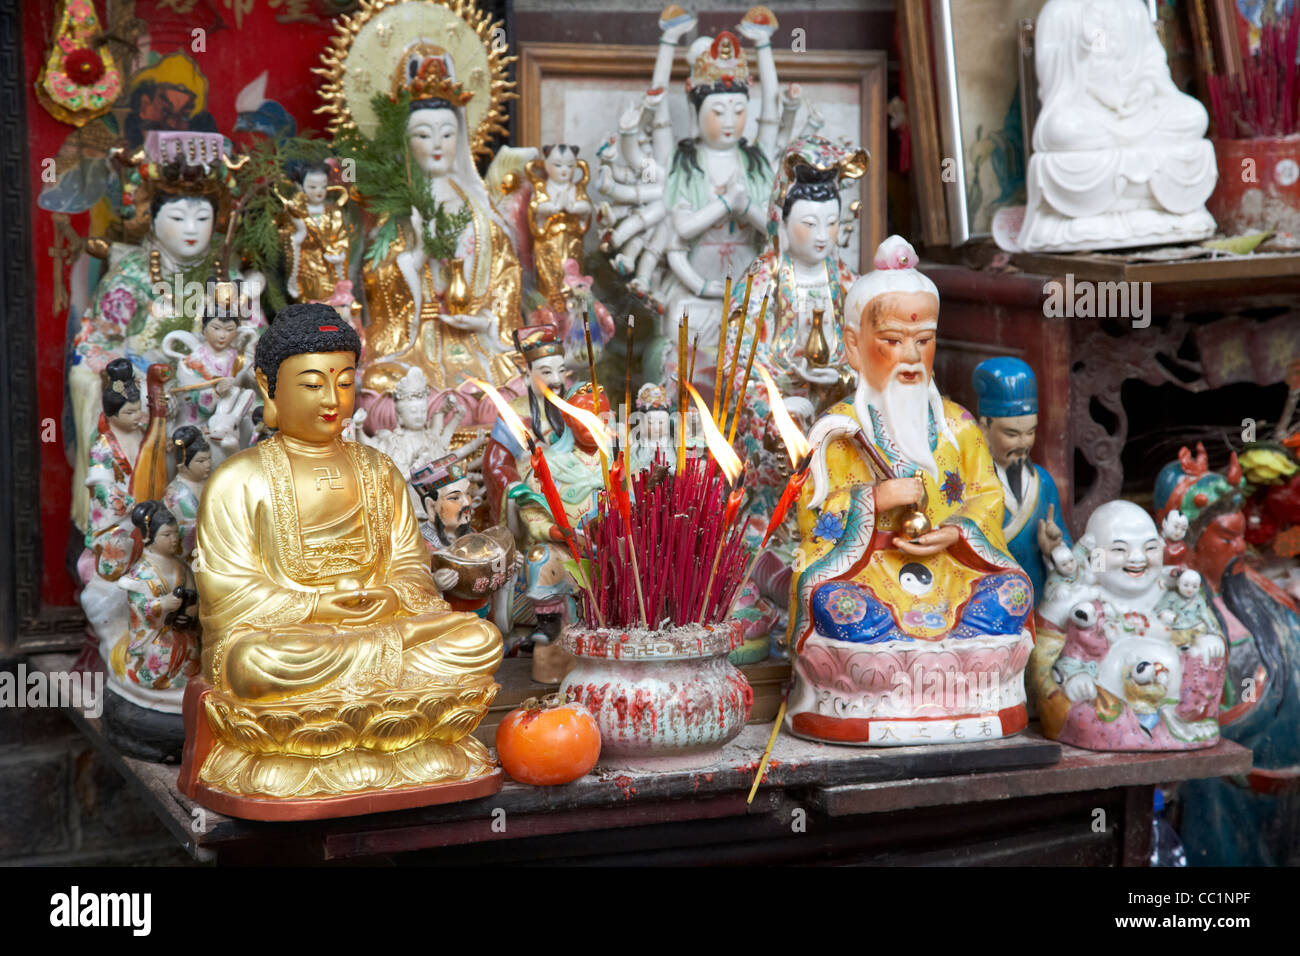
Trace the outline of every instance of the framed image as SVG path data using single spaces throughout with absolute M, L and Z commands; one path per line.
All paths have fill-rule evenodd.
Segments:
M 938 118 L 932 52 L 932 35 L 929 18 L 929 0 L 898 0 L 897 9 L 904 91 L 907 107 L 907 125 L 911 140 L 911 165 L 910 182 L 915 192 L 920 214 L 921 236 L 926 246 L 947 246 L 950 240 L 945 193 L 941 176 L 943 168 L 938 128 Z
M 657 46 L 520 43 L 517 74 L 521 100 L 517 108 L 517 143 L 523 147 L 565 142 L 579 147 L 583 158 L 593 157 L 597 146 L 617 129 L 619 116 L 625 106 L 641 97 L 652 78 Z M 886 154 L 885 125 L 886 53 L 882 51 L 803 52 L 775 51 L 775 64 L 782 87 L 797 83 L 825 121 L 820 134 L 831 140 L 843 138 L 868 149 L 872 161 L 854 197 L 862 202 L 860 216 L 845 255 L 845 262 L 858 262 L 858 271 L 867 271 L 873 250 L 886 237 L 885 188 Z M 674 61 L 668 98 L 673 127 L 679 138 L 692 128 L 683 86 L 688 70 L 683 48 Z M 752 142 L 757 128 L 758 82 L 751 89 L 752 108 L 745 134 Z M 807 113 L 802 108 L 793 128 L 801 130 Z
M 1025 204 L 1025 140 L 1033 131 L 1024 129 L 1020 100 L 1019 21 L 1036 18 L 1046 0 L 931 0 L 934 60 L 937 85 L 942 178 L 945 188 L 950 243 L 954 246 L 990 235 L 993 216 L 999 208 Z

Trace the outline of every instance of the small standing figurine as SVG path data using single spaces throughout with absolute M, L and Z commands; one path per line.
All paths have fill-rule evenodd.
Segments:
M 1056 547 L 1071 548 L 1072 542 L 1064 527 L 1059 494 L 1050 472 L 1030 460 L 1038 423 L 1038 400 L 1036 379 L 1029 365 L 1016 357 L 1000 357 L 982 361 L 974 370 L 973 381 L 977 399 L 977 416 L 1004 493 L 1003 533 L 1011 552 L 1033 583 L 1036 604 L 1042 600 L 1048 563 Z
M 673 441 L 671 426 L 672 407 L 666 389 L 656 383 L 646 383 L 637 392 L 636 402 L 637 415 L 631 423 L 629 456 L 633 473 L 651 468 L 657 461 L 671 471 L 676 466 L 676 447 Z
M 284 206 L 280 227 L 288 292 L 294 301 L 326 303 L 339 309 L 341 318 L 352 322 L 352 284 L 349 278 L 351 235 L 344 214 L 349 195 L 344 187 L 330 184 L 330 168 L 325 162 L 300 164 L 289 173 L 299 189 L 292 197 L 286 198 L 277 191 L 276 195 Z
M 176 476 L 169 484 L 162 500 L 164 505 L 178 520 L 182 543 L 181 554 L 186 563 L 190 563 L 195 545 L 195 532 L 198 508 L 203 486 L 210 474 L 213 464 L 210 448 L 200 429 L 192 425 L 184 425 L 172 432 L 171 443 L 175 456 Z
M 393 393 L 396 420 L 394 428 L 378 430 L 372 437 L 360 432 L 361 440 L 388 455 L 408 479 L 416 465 L 447 454 L 456 425 L 455 420 L 448 423 L 446 419 L 445 404 L 430 417 L 429 410 L 430 391 L 422 368 L 412 367 L 398 382 Z
M 255 391 L 238 383 L 241 371 L 249 364 L 255 334 L 247 337 L 248 349 L 242 353 L 237 343 L 240 330 L 239 316 L 226 314 L 224 310 L 209 309 L 202 319 L 202 342 L 186 330 L 175 330 L 164 337 L 162 348 L 165 355 L 177 362 L 176 384 L 178 389 L 170 418 L 174 427 L 197 424 L 209 441 L 217 464 L 240 449 L 240 427 L 256 399 Z M 177 349 L 177 343 L 185 345 L 185 350 Z
M 184 726 L 180 717 L 185 684 L 199 670 L 199 642 L 197 633 L 197 595 L 191 574 L 180 554 L 181 536 L 176 517 L 158 500 L 136 503 L 130 517 L 141 538 L 143 551 L 128 573 L 115 582 L 126 594 L 129 617 L 129 630 L 102 645 L 108 676 L 104 715 L 105 734 L 116 747 L 131 755 L 158 761 L 177 761 L 184 741 Z
M 203 670 L 186 690 L 187 731 L 196 746 L 187 750 L 180 774 L 180 791 L 213 810 L 252 819 L 305 819 L 356 814 L 484 796 L 500 789 L 500 774 L 486 748 L 469 736 L 498 690 L 491 677 L 503 656 L 498 629 L 472 614 L 452 612 L 436 588 L 404 475 L 380 452 L 340 436 L 354 410 L 360 342 L 356 332 L 324 304 L 293 304 L 282 310 L 257 345 L 255 363 L 267 421 L 279 431 L 215 468 L 201 499 L 194 570 L 201 599 Z
M 543 159 L 530 161 L 524 169 L 532 188 L 529 215 L 538 290 L 555 309 L 563 306 L 566 260 L 582 261 L 583 241 L 592 219 L 592 206 L 585 190 L 591 176 L 586 161 L 578 158 L 579 147 L 564 144 L 542 146 Z

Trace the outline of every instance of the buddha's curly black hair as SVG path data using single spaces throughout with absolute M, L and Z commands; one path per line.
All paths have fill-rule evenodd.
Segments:
M 105 415 L 111 418 L 117 415 L 126 404 L 139 402 L 141 397 L 135 376 L 135 367 L 128 358 L 119 358 L 108 363 L 103 370 L 102 406 Z M 113 387 L 120 382 L 123 390 L 119 391 Z
M 203 452 L 210 451 L 210 445 L 199 428 L 192 425 L 184 425 L 177 428 L 172 434 L 170 441 L 179 463 L 188 466 L 197 455 Z
M 347 322 L 341 319 L 334 308 L 322 303 L 299 303 L 289 305 L 280 311 L 258 342 L 255 353 L 255 368 L 266 376 L 268 397 L 274 398 L 278 371 L 283 361 L 295 355 L 334 352 L 352 352 L 359 363 L 361 346 L 358 334 Z
M 141 533 L 143 544 L 148 545 L 155 540 L 157 532 L 168 524 L 177 525 L 177 520 L 173 513 L 158 500 L 147 500 L 137 503 L 133 508 L 131 514 L 131 520 L 134 525 Z
M 821 170 L 810 165 L 801 163 L 795 166 L 793 173 L 793 181 L 787 190 L 782 207 L 782 219 L 786 220 L 795 202 L 802 200 L 821 202 L 840 199 L 838 184 L 838 169 Z

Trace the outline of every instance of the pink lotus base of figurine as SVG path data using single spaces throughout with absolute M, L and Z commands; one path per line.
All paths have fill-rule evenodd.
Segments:
M 1034 642 L 1030 633 L 1024 630 L 1018 635 L 936 641 L 891 641 L 873 645 L 838 641 L 814 634 L 807 639 L 794 662 L 795 683 L 787 711 L 786 727 L 797 736 L 825 742 L 873 746 L 910 746 L 934 743 L 976 742 L 1011 736 L 1027 726 L 1024 672 Z

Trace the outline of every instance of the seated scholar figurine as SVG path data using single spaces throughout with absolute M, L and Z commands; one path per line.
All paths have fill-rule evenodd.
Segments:
M 1027 722 L 1022 674 L 1031 646 L 1032 585 L 1008 551 L 1002 533 L 1002 491 L 980 430 L 968 412 L 940 396 L 932 376 L 939 303 L 934 283 L 916 270 L 912 246 L 894 235 L 876 251 L 877 269 L 855 282 L 845 299 L 844 346 L 859 379 L 853 399 L 833 406 L 812 428 L 812 479 L 800 497 L 798 516 L 803 556 L 792 577 L 788 639 L 794 658 L 795 682 L 786 719 L 794 734 L 834 742 L 895 745 L 992 739 L 1017 733 Z M 916 535 L 911 518 L 904 525 L 901 507 L 919 504 L 932 529 Z
M 359 337 L 327 304 L 297 304 L 283 309 L 258 344 L 255 361 L 267 422 L 279 428 L 275 435 L 224 462 L 209 478 L 200 505 L 194 562 L 203 630 L 202 680 L 191 684 L 184 703 L 188 742 L 179 786 L 186 795 L 217 811 L 253 819 L 302 819 L 356 814 L 471 798 L 497 791 L 501 778 L 486 748 L 469 736 L 499 688 L 491 678 L 503 654 L 500 633 L 472 614 L 451 612 L 435 586 L 404 477 L 386 456 L 367 446 L 339 439 L 343 424 L 354 413 Z
M 1213 146 L 1205 137 L 1209 119 L 1205 107 L 1174 85 L 1164 51 L 1144 5 L 1120 0 L 1049 0 L 1037 19 L 1035 34 L 1036 64 L 1042 106 L 1033 131 L 1033 151 L 1027 171 L 1027 206 L 1017 245 L 1029 251 L 1119 248 L 1202 239 L 1215 233 L 1215 222 L 1203 205 L 1215 186 L 1217 170 Z
M 1185 645 L 1176 641 L 1162 614 L 1167 544 L 1178 532 L 1181 517 L 1176 511 L 1166 517 L 1163 537 L 1146 511 L 1131 502 L 1116 499 L 1094 511 L 1074 552 L 1078 563 L 1088 562 L 1090 585 L 1086 593 L 1057 587 L 1055 570 L 1048 577 L 1045 600 L 1038 609 L 1037 637 L 1026 680 L 1036 699 L 1044 736 L 1091 750 L 1182 750 L 1214 746 L 1220 736 L 1217 717 L 1225 669 L 1225 640 L 1214 616 Z
M 1012 554 L 1033 583 L 1036 604 L 1042 599 L 1047 565 L 1057 547 L 1064 546 L 1063 561 L 1072 543 L 1068 533 L 1062 528 L 1061 505 L 1055 482 L 1048 471 L 1030 460 L 1038 423 L 1038 401 L 1036 380 L 1030 365 L 1015 357 L 999 357 L 983 361 L 974 369 L 973 382 L 978 401 L 977 416 L 1003 490 L 1004 506 L 1003 535 Z

